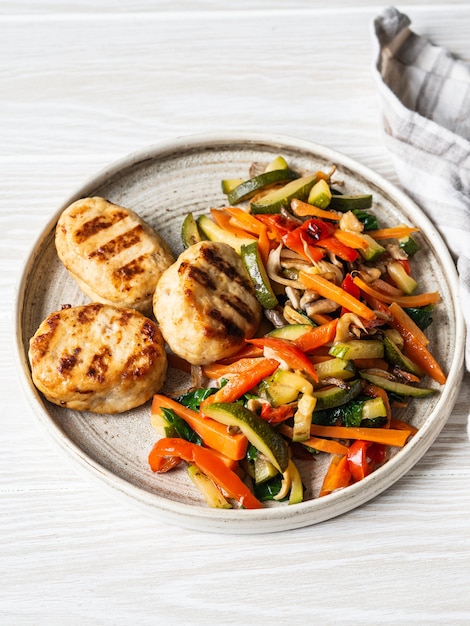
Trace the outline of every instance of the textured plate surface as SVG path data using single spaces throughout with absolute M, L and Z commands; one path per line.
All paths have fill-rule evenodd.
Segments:
M 39 419 L 69 458 L 116 495 L 169 522 L 196 529 L 220 532 L 253 533 L 279 531 L 314 524 L 351 510 L 385 490 L 409 470 L 433 443 L 452 411 L 463 372 L 464 331 L 458 298 L 457 276 L 452 259 L 436 230 L 415 204 L 384 179 L 349 158 L 318 145 L 287 137 L 237 134 L 232 136 L 206 135 L 185 138 L 131 155 L 101 172 L 65 202 L 37 240 L 27 262 L 18 288 L 16 326 L 19 370 L 28 396 Z M 98 195 L 134 210 L 165 237 L 176 255 L 181 251 L 180 230 L 184 216 L 190 211 L 197 215 L 226 202 L 220 186 L 221 178 L 246 178 L 252 162 L 266 163 L 281 153 L 294 169 L 305 173 L 337 165 L 336 179 L 342 179 L 350 192 L 373 192 L 374 210 L 383 226 L 404 222 L 421 228 L 418 238 L 422 244 L 417 272 L 421 291 L 440 291 L 441 299 L 429 334 L 433 351 L 448 376 L 448 384 L 430 399 L 412 402 L 403 417 L 419 428 L 419 433 L 383 467 L 358 484 L 320 499 L 313 498 L 321 480 L 322 462 L 310 463 L 315 472 L 307 477 L 309 500 L 297 505 L 276 504 L 259 511 L 209 509 L 195 491 L 183 469 L 156 476 L 148 468 L 146 456 L 157 438 L 150 424 L 150 404 L 117 416 L 100 416 L 66 410 L 46 402 L 32 385 L 27 357 L 29 340 L 45 317 L 65 304 L 76 305 L 88 302 L 56 257 L 54 231 L 59 214 L 73 201 L 82 197 Z M 167 384 L 170 388 L 180 384 L 177 372 L 170 370 Z

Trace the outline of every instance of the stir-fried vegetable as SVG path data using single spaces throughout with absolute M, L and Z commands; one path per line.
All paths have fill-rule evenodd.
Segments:
M 416 428 L 396 417 L 395 410 L 437 392 L 437 387 L 421 382 L 425 376 L 442 385 L 447 379 L 433 354 L 424 330 L 432 323 L 431 314 L 439 300 L 438 292 L 423 293 L 412 271 L 412 258 L 422 249 L 414 237 L 420 229 L 404 224 L 383 226 L 374 210 L 372 194 L 339 193 L 331 179 L 336 168 L 329 172 L 295 172 L 281 156 L 267 165 L 265 171 L 250 179 L 227 179 L 221 183 L 229 204 L 196 219 L 190 214 L 181 228 L 185 248 L 204 238 L 230 243 L 241 256 L 271 328 L 260 330 L 236 356 L 200 367 L 201 385 L 176 400 L 156 394 L 152 407 L 152 423 L 161 436 L 148 456 L 151 469 L 157 473 L 172 471 L 186 461 L 190 478 L 209 506 L 259 508 L 266 499 L 295 505 L 306 498 L 322 497 L 366 478 L 385 463 L 394 449 L 402 448 L 417 433 Z M 322 486 L 316 494 L 302 480 L 302 465 L 315 454 L 326 459 Z M 170 365 L 189 372 L 192 367 L 170 354 Z

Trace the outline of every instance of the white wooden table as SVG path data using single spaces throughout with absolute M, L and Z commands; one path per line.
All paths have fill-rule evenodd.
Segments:
M 75 473 L 74 466 L 55 449 L 22 395 L 13 360 L 12 303 L 21 268 L 34 239 L 65 198 L 100 168 L 132 151 L 168 138 L 208 131 L 273 131 L 308 139 L 344 152 L 397 183 L 382 140 L 379 106 L 372 77 L 371 19 L 384 7 L 368 0 L 286 1 L 144 0 L 106 2 L 102 0 L 4 0 L 0 1 L 0 235 L 1 239 L 0 320 L 1 345 L 0 496 L 0 623 L 5 625 L 238 624 L 470 624 L 470 445 L 466 430 L 470 398 L 468 374 L 452 415 L 432 448 L 404 478 L 375 500 L 339 518 L 315 526 L 274 535 L 234 536 L 198 533 L 146 518 Z M 452 3 L 419 0 L 398 5 L 412 17 L 414 29 L 470 61 L 470 6 L 467 0 Z

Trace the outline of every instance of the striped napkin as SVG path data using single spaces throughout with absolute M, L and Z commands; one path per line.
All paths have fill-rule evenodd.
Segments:
M 462 307 L 467 327 L 466 354 L 466 368 L 470 370 L 470 262 L 470 64 L 453 56 L 449 51 L 410 31 L 410 19 L 393 7 L 387 9 L 374 20 L 374 40 L 377 44 L 376 77 L 382 104 L 385 139 L 401 184 L 406 191 L 431 219 L 445 241 L 456 263 L 460 284 Z

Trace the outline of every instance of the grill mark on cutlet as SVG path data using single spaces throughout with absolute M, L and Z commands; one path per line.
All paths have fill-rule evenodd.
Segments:
M 125 380 L 130 379 L 137 380 L 144 378 L 152 368 L 156 360 L 159 356 L 159 352 L 155 345 L 149 345 L 144 347 L 137 353 L 134 352 L 128 359 L 122 369 L 121 378 Z
M 78 311 L 77 316 L 77 323 L 86 325 L 91 323 L 97 316 L 103 307 L 103 305 L 99 303 L 93 303 L 89 305 L 84 307 L 83 307 Z
M 209 273 L 200 268 L 190 265 L 188 272 L 188 278 L 195 281 L 202 286 L 211 290 L 216 291 L 216 283 L 212 279 Z
M 251 293 L 252 291 L 252 287 L 250 282 L 247 278 L 240 274 L 235 267 L 224 259 L 215 251 L 213 247 L 205 246 L 201 248 L 202 256 L 206 262 L 216 270 L 227 277 L 231 281 L 236 282 Z
M 57 369 L 59 374 L 66 376 L 70 375 L 72 371 L 77 364 L 79 358 L 77 358 L 81 351 L 80 346 L 74 349 L 72 354 L 66 354 L 59 359 L 59 364 Z
M 237 296 L 232 294 L 223 293 L 219 294 L 219 298 L 226 304 L 236 311 L 242 318 L 249 322 L 253 319 L 253 312 L 247 304 Z
M 128 282 L 135 276 L 145 273 L 144 263 L 145 255 L 141 255 L 141 256 L 118 268 L 113 271 L 112 275 L 115 280 L 115 283 L 121 284 L 121 291 L 129 291 L 133 286 Z
M 47 353 L 50 345 L 58 328 L 60 321 L 60 313 L 50 314 L 46 321 L 48 329 L 47 331 L 33 338 L 31 345 L 33 360 L 36 363 L 43 359 Z
M 106 381 L 106 374 L 108 370 L 108 360 L 113 356 L 110 350 L 107 346 L 103 346 L 99 353 L 94 354 L 90 365 L 86 374 L 90 379 L 97 382 L 101 384 Z
M 141 237 L 144 230 L 142 225 L 138 224 L 120 235 L 100 246 L 95 250 L 89 253 L 89 258 L 95 258 L 99 261 L 106 261 L 127 249 L 137 244 L 141 241 L 142 237 Z
M 229 341 L 236 343 L 240 341 L 240 339 L 244 338 L 244 332 L 234 321 L 223 316 L 219 310 L 214 308 L 215 309 L 208 309 L 206 313 L 213 320 L 219 323 L 220 329 L 216 329 L 213 327 L 206 326 L 204 330 L 206 336 L 215 337 L 220 336 Z
M 97 216 L 87 221 L 74 231 L 74 238 L 77 243 L 80 244 L 84 243 L 88 238 L 97 234 L 109 228 L 118 222 L 126 218 L 127 216 L 127 212 L 117 210 L 115 211 L 110 211 L 104 215 Z

